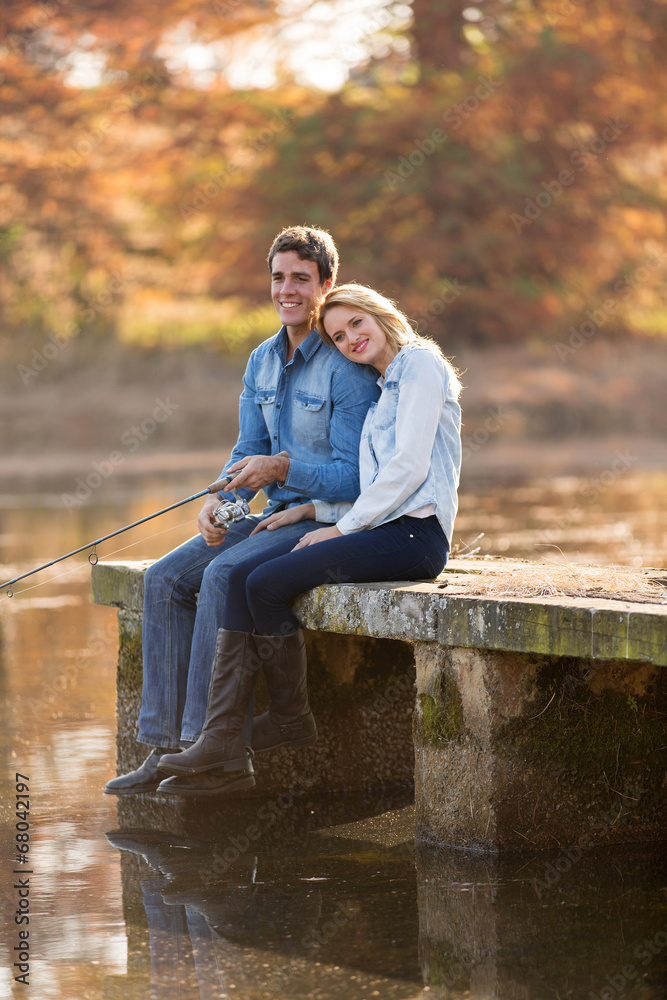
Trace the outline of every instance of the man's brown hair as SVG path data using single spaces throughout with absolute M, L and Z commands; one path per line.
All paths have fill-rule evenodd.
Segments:
M 271 271 L 273 259 L 277 253 L 283 252 L 294 251 L 300 259 L 313 261 L 317 264 L 321 285 L 330 277 L 335 285 L 338 268 L 338 253 L 333 239 L 329 233 L 319 228 L 298 226 L 284 229 L 275 238 L 268 255 L 268 266 Z

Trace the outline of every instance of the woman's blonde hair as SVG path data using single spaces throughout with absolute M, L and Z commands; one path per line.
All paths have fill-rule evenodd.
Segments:
M 436 342 L 417 333 L 410 324 L 409 320 L 393 301 L 371 288 L 353 282 L 333 288 L 324 298 L 319 310 L 317 325 L 319 334 L 325 343 L 333 346 L 333 341 L 325 330 L 323 320 L 329 310 L 335 306 L 344 306 L 361 311 L 373 317 L 381 327 L 391 348 L 396 352 L 408 344 L 417 344 L 428 348 L 441 357 L 450 370 L 451 388 L 457 399 L 461 389 L 457 371 L 444 356 L 440 347 Z

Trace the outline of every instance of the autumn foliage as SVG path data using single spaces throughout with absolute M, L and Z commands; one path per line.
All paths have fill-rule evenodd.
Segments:
M 274 87 L 234 89 L 222 68 L 201 79 L 179 57 L 179 49 L 226 45 L 237 60 L 248 39 L 278 37 L 286 5 L 260 0 L 144 0 L 45 0 L 38 4 L 7 0 L 0 9 L 0 100 L 4 113 L 0 129 L 0 284 L 4 336 L 114 337 L 146 343 L 220 339 L 232 346 L 273 330 L 275 323 L 266 310 L 266 249 L 281 226 L 307 222 L 331 229 L 342 253 L 341 280 L 358 279 L 398 298 L 422 331 L 462 343 L 543 339 L 565 343 L 587 323 L 612 334 L 657 335 L 665 331 L 666 68 L 667 4 L 658 0 L 529 0 L 522 4 L 488 0 L 479 9 L 459 1 L 413 0 L 411 19 L 397 17 L 398 4 L 376 4 L 365 42 L 380 29 L 398 40 L 382 54 L 368 46 L 349 62 L 349 82 L 331 94 L 305 85 L 280 59 Z M 297 3 L 303 21 L 315 4 Z

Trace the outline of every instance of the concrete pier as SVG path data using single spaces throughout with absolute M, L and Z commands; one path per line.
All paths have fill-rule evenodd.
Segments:
M 258 760 L 256 789 L 247 795 L 269 795 L 303 785 L 310 793 L 390 788 L 415 782 L 416 840 L 493 853 L 569 846 L 583 852 L 596 845 L 663 840 L 667 831 L 667 682 L 667 606 L 657 585 L 655 599 L 623 600 L 606 597 L 490 597 L 474 593 L 482 576 L 508 567 L 518 577 L 532 565 L 498 560 L 452 560 L 439 579 L 430 583 L 324 585 L 300 597 L 294 607 L 307 632 L 311 699 L 321 737 L 315 746 L 298 751 L 279 750 Z M 92 569 L 93 601 L 119 608 L 118 727 L 118 767 L 120 774 L 137 765 L 147 751 L 134 740 L 141 693 L 141 623 L 144 563 L 99 563 Z M 260 683 L 256 711 L 262 711 L 266 698 Z

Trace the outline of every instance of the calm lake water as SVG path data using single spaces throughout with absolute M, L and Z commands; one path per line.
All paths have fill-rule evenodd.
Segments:
M 547 854 L 495 860 L 442 850 L 414 850 L 409 789 L 374 797 L 295 798 L 251 846 L 242 832 L 256 819 L 258 804 L 189 805 L 177 814 L 121 803 L 101 791 L 114 772 L 116 612 L 89 602 L 89 569 L 84 557 L 67 561 L 19 585 L 12 601 L 0 594 L 0 650 L 2 789 L 1 837 L 3 926 L 0 932 L 0 996 L 39 1000 L 277 998 L 438 1000 L 592 1000 L 656 1000 L 667 997 L 667 865 L 661 853 L 638 848 L 586 855 L 558 876 Z M 666 476 L 629 473 L 612 478 L 564 479 L 463 491 L 455 541 L 469 542 L 482 532 L 481 552 L 534 559 L 654 566 L 667 564 Z M 0 490 L 0 559 L 5 580 L 202 488 L 207 475 L 182 477 L 119 478 L 99 486 L 80 507 L 65 509 L 62 493 L 73 491 L 71 481 L 20 491 Z M 190 535 L 198 501 L 99 546 L 102 558 L 155 558 Z M 31 822 L 29 865 L 17 862 L 15 800 L 17 773 L 28 777 Z M 29 929 L 30 986 L 15 982 L 20 929 Z M 29 879 L 29 926 L 14 923 L 22 905 L 16 881 Z

